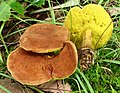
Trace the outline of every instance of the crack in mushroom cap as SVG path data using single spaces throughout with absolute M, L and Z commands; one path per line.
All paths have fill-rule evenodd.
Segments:
M 42 56 L 38 53 L 34 53 L 29 51 L 25 51 L 24 49 L 20 48 L 18 48 L 12 52 L 11 53 L 8 58 L 7 63 L 7 67 L 11 74 L 13 78 L 20 82 L 20 83 L 30 85 L 38 85 L 46 82 L 52 79 L 66 78 L 67 77 L 74 73 L 75 70 L 77 66 L 78 60 L 77 51 L 75 45 L 70 41 L 66 41 L 64 47 L 60 53 L 56 56 L 51 58 L 49 58 L 46 56 Z
M 22 34 L 19 41 L 20 43 L 20 47 L 28 51 L 36 52 L 37 53 L 46 53 L 55 51 L 60 49 L 64 47 L 63 46 L 64 42 L 68 40 L 69 38 L 69 32 L 65 27 L 52 24 L 35 24 L 27 28 L 25 32 L 24 31 L 23 36 Z

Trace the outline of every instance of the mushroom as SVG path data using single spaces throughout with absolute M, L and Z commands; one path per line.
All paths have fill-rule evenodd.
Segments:
M 12 52 L 10 54 L 7 61 L 7 67 L 11 74 L 13 78 L 23 84 L 32 85 L 38 85 L 46 82 L 53 79 L 58 79 L 65 78 L 71 75 L 75 70 L 77 66 L 78 59 L 77 52 L 75 45 L 70 41 L 66 41 L 63 48 L 59 54 L 55 56 L 50 58 L 46 55 L 42 55 L 39 53 L 34 53 L 30 51 L 27 51 L 21 48 L 20 47 L 15 50 Z
M 76 7 L 71 8 L 67 15 L 65 20 L 64 25 L 70 32 L 70 38 L 75 44 L 80 53 L 79 54 L 81 61 L 80 63 L 82 68 L 85 69 L 86 69 L 92 64 L 94 64 L 94 59 L 93 61 L 94 55 L 94 50 L 101 47 L 107 43 L 111 36 L 113 29 L 113 24 L 112 20 L 109 15 L 103 7 L 99 5 L 93 4 L 89 4 L 82 8 Z
M 67 40 L 69 40 L 69 36 L 68 32 L 69 32 L 65 27 L 52 24 L 35 24 L 27 28 L 25 32 L 24 31 L 23 36 L 22 34 L 19 41 L 20 43 L 20 47 L 26 50 L 26 51 L 30 51 L 38 53 L 45 53 L 52 52 L 57 50 L 61 50 L 59 49 L 63 48 L 63 43 Z

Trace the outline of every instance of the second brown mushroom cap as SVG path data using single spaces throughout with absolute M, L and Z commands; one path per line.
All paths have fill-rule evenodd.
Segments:
M 26 50 L 29 51 L 35 52 L 38 53 L 46 53 L 55 51 L 60 49 L 63 48 L 63 45 L 65 41 L 69 39 L 69 35 L 68 37 L 69 33 L 68 35 L 69 32 L 65 27 L 61 26 L 59 26 L 51 24 L 36 24 L 34 25 L 33 25 L 27 28 L 26 30 L 20 38 L 20 47 L 21 47 Z

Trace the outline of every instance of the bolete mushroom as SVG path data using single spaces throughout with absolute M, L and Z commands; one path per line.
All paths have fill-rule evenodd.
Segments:
M 8 69 L 11 73 L 12 77 L 23 84 L 32 85 L 38 85 L 46 82 L 52 79 L 66 78 L 67 77 L 71 75 L 75 70 L 77 66 L 78 59 L 77 55 L 77 51 L 75 45 L 70 41 L 66 41 L 63 48 L 59 54 L 51 58 L 50 58 L 46 55 L 42 55 L 39 53 L 34 53 L 30 51 L 25 51 L 24 49 L 20 48 L 18 48 L 12 52 L 10 54 L 7 61 L 7 67 Z
M 70 33 L 70 37 L 71 41 L 73 41 L 76 45 L 77 49 L 80 49 L 80 55 L 81 61 L 80 63 L 82 68 L 87 69 L 90 65 L 94 63 L 93 59 L 94 53 L 92 52 L 96 49 L 101 47 L 107 43 L 111 36 L 113 29 L 113 24 L 112 20 L 109 15 L 103 7 L 99 5 L 95 4 L 89 4 L 82 8 L 76 7 L 71 8 L 66 17 L 64 24 L 65 27 L 69 29 Z
M 20 47 L 26 50 L 26 51 L 30 51 L 38 53 L 46 53 L 55 51 L 60 49 L 63 48 L 63 43 L 67 40 L 69 39 L 69 35 L 68 32 L 69 32 L 65 27 L 52 24 L 35 24 L 27 28 L 25 32 L 24 31 L 23 35 L 21 35 L 20 39 L 19 43 L 20 41 Z

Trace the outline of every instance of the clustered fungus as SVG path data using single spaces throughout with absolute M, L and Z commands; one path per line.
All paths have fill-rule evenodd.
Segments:
M 18 47 L 18 48 L 9 54 L 7 61 L 7 67 L 11 74 L 13 78 L 23 84 L 32 85 L 38 85 L 44 83 L 53 79 L 58 79 L 65 78 L 71 75 L 75 70 L 77 66 L 78 58 L 77 51 L 75 45 L 70 41 L 69 40 L 69 34 L 68 30 L 64 27 L 51 24 L 36 24 L 27 28 L 26 30 L 20 38 L 20 47 Z M 55 51 L 59 49 L 61 49 L 61 50 L 59 54 L 52 57 L 51 56 L 50 58 L 48 53 L 50 53 Z
M 101 5 L 93 4 L 89 4 L 85 6 L 82 9 L 78 7 L 75 7 L 71 8 L 67 15 L 65 20 L 64 25 L 70 32 L 70 40 L 74 42 L 78 50 L 80 50 L 79 52 L 81 61 L 80 63 L 82 68 L 86 69 L 92 64 L 94 64 L 93 55 L 94 57 L 94 50 L 101 47 L 107 43 L 111 36 L 113 29 L 113 24 L 112 20 L 109 15 L 106 11 Z

